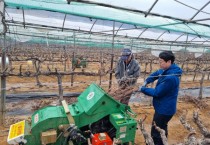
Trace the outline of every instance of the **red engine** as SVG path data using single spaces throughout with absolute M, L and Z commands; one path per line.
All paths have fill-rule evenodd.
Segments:
M 113 142 L 110 137 L 109 137 L 107 133 L 97 133 L 99 134 L 94 134 L 92 138 L 92 145 L 112 145 L 113 143 Z

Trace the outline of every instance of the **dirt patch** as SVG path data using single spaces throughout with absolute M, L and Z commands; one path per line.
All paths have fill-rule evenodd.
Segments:
M 188 121 L 190 125 L 194 127 L 197 133 L 196 136 L 197 138 L 201 138 L 202 136 L 198 128 L 193 121 L 193 111 L 194 111 L 199 108 L 197 108 L 196 104 L 189 102 L 181 101 L 180 103 L 179 101 L 177 108 L 177 112 L 170 122 L 169 121 L 168 131 L 169 129 L 168 142 L 170 144 L 177 144 L 182 142 L 183 143 L 185 138 L 186 138 L 189 133 L 183 126 L 180 122 L 180 117 L 184 110 L 186 110 L 188 111 L 187 120 Z M 154 114 L 154 110 L 153 107 L 139 105 L 135 103 L 129 105 L 133 106 L 132 107 L 132 110 L 137 113 L 137 119 L 142 118 L 144 118 L 145 115 L 147 115 L 147 117 L 144 123 L 146 131 L 149 133 L 150 133 L 151 126 L 153 114 Z M 205 100 L 205 101 L 207 105 L 206 107 L 199 110 L 199 115 L 205 127 L 209 130 L 210 130 L 210 121 L 209 123 L 210 115 L 210 100 L 208 99 Z M 141 144 L 145 144 L 143 136 L 140 130 L 138 128 L 136 135 L 136 144 L 141 145 Z

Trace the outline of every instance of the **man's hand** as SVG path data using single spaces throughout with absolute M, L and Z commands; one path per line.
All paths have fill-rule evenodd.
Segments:
M 126 77 L 122 77 L 122 78 L 117 80 L 119 86 L 127 86 L 128 82 L 129 84 L 129 79 Z
M 141 87 L 140 85 L 138 91 L 141 92 L 141 89 L 146 87 L 147 83 L 146 80 Z
M 145 81 L 142 86 L 146 87 L 147 83 L 147 81 Z
M 139 86 L 139 87 L 138 91 L 141 92 L 141 88 L 145 86 Z
M 127 79 L 127 77 L 122 77 L 120 80 L 123 82 L 125 82 Z

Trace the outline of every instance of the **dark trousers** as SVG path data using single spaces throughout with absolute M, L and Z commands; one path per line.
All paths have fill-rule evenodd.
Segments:
M 168 135 L 168 128 L 167 130 L 168 123 L 171 119 L 174 116 L 172 115 L 166 115 L 158 114 L 156 111 L 153 117 L 153 119 L 151 131 L 151 135 L 153 139 L 155 145 L 163 145 L 162 140 L 160 136 L 160 134 L 155 128 L 153 125 L 153 121 L 154 122 L 157 124 L 155 125 L 159 127 L 164 130 L 165 130 L 166 138 Z

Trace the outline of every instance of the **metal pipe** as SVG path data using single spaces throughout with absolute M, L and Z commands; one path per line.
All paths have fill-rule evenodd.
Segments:
M 165 31 L 156 39 L 159 40 L 159 38 L 165 34 L 165 33 L 169 31 Z
M 115 37 L 120 29 L 122 30 L 121 27 L 122 27 L 124 23 L 123 22 L 117 30 L 115 35 Z
M 188 28 L 195 32 L 200 39 L 201 37 L 200 33 L 199 35 L 198 32 L 193 29 L 187 24 L 185 24 Z M 188 32 L 187 34 L 189 34 Z
M 75 51 L 76 47 L 75 44 L 76 46 L 75 41 L 75 31 L 74 34 L 74 50 L 72 56 L 72 72 L 74 72 L 75 67 L 73 63 L 74 60 L 75 62 Z M 74 79 L 74 75 L 72 73 L 71 78 L 71 86 L 73 86 Z
M 23 23 L 25 29 L 25 18 L 24 9 L 22 7 L 23 17 Z
M 115 35 L 114 34 L 115 30 L 114 32 L 115 28 L 115 21 L 113 21 L 113 29 L 112 42 L 112 48 L 111 61 L 111 65 L 110 69 L 111 69 L 109 83 L 109 90 L 111 88 L 112 84 L 112 74 L 113 66 L 114 56 L 113 52 L 114 46 L 114 37 Z
M 35 28 L 43 29 L 52 30 L 57 29 L 62 30 L 62 29 L 62 27 L 52 26 L 36 24 L 26 22 L 24 23 L 28 26 L 26 27 Z M 18 21 L 10 20 L 6 20 L 6 23 L 10 26 L 22 26 L 22 22 Z M 67 32 L 67 30 L 71 32 L 72 31 L 84 32 L 84 34 L 89 34 L 90 32 L 91 31 L 82 30 L 78 29 L 64 28 L 63 29 L 64 30 Z M 104 30 L 106 31 L 91 32 L 92 34 L 104 34 L 109 35 L 105 33 L 106 32 L 111 32 L 114 30 Z M 141 28 L 132 28 L 124 29 L 120 29 L 123 24 L 124 24 L 124 23 L 119 27 L 119 29 L 114 31 L 134 30 L 139 29 L 143 29 L 143 27 Z M 116 32 L 115 36 L 117 34 Z M 156 27 L 158 26 L 153 26 Z M 112 34 L 108 34 L 110 35 Z
M 145 15 L 146 18 L 147 16 L 151 11 L 158 1 L 159 0 L 156 0 L 148 11 Z
M 183 34 L 181 35 L 174 41 L 168 41 L 162 42 L 159 40 L 148 39 L 144 38 L 146 39 L 140 39 L 145 41 L 144 42 L 136 41 L 134 42 L 138 44 L 142 43 L 146 45 L 164 45 L 169 46 L 167 45 L 176 46 L 186 46 L 185 42 L 187 41 L 175 41 L 177 40 L 182 36 L 186 34 Z M 196 47 L 210 47 L 210 45 L 206 45 L 198 44 L 188 43 L 187 46 Z M 35 37 L 46 38 L 46 36 L 34 36 L 29 34 L 9 33 L 12 34 L 27 36 L 31 36 Z M 50 38 L 50 37 L 47 39 L 56 40 L 64 40 L 70 42 L 72 42 L 73 41 L 74 43 L 74 40 L 70 40 L 58 38 Z M 80 39 L 80 42 L 90 42 L 86 40 L 86 38 L 82 39 Z M 122 44 L 126 44 L 126 43 L 130 44 L 130 41 L 124 41 L 120 43 Z M 207 42 L 205 41 L 192 41 L 195 42 Z M 97 40 L 100 41 L 101 41 L 101 39 Z M 161 42 L 162 43 L 157 43 L 157 42 Z M 105 43 L 109 43 L 111 42 L 107 42 Z M 153 41 L 155 42 L 150 42 Z M 120 44 L 119 41 L 118 43 Z M 99 41 L 98 43 L 100 43 Z
M 149 28 L 158 28 L 162 26 L 167 26 L 177 24 L 181 24 L 178 22 L 176 23 L 171 24 L 159 25 L 149 27 L 145 27 L 145 30 L 141 32 L 141 34 L 137 37 L 127 36 L 132 39 L 137 39 Z M 44 25 L 33 24 L 31 23 L 25 23 L 27 24 L 27 28 L 28 27 L 34 28 L 34 26 L 37 27 L 37 26 L 45 28 L 57 29 L 61 29 L 60 27 L 56 27 Z M 110 32 L 110 30 L 108 31 L 92 32 L 91 33 L 97 35 L 106 36 L 110 36 L 113 34 L 107 34 L 102 32 Z M 64 28 L 64 30 L 78 31 L 79 32 L 82 34 L 88 34 L 90 33 L 89 31 L 81 30 L 70 29 Z M 10 23 L 10 21 L 7 21 L 7 23 L 9 22 L 10 24 L 9 25 L 13 26 L 12 24 L 23 24 L 20 22 L 12 22 Z M 131 29 L 121 29 L 117 31 L 129 30 L 132 30 L 133 28 Z M 119 38 L 125 38 L 125 36 L 118 35 Z M 199 37 L 203 35 L 199 35 L 196 31 L 193 30 Z M 142 38 L 143 39 L 153 40 L 154 39 Z M 185 26 L 189 27 L 192 31 L 192 27 L 191 29 L 188 25 Z M 136 28 L 139 29 L 143 29 L 141 28 Z M 193 35 L 194 35 L 196 34 L 191 34 Z M 18 25 L 13 25 L 16 26 Z M 12 33 L 11 31 L 10 33 Z M 190 34 L 192 33 L 188 33 Z M 34 37 L 36 37 L 35 35 Z M 81 33 L 82 32 L 84 33 Z
M 145 28 L 140 34 L 137 38 L 137 39 L 141 37 L 140 36 L 149 28 Z
M 175 41 L 176 41 L 184 35 L 186 34 L 184 33 L 182 34 L 175 39 Z
M 65 14 L 62 27 L 62 33 L 63 31 L 66 18 L 66 14 Z
M 199 19 L 190 21 L 190 22 L 194 22 L 203 21 L 210 20 L 210 18 L 206 18 L 202 19 Z
M 102 70 L 103 66 L 103 54 L 101 50 L 100 52 L 100 65 L 101 69 L 100 67 L 99 81 L 99 85 L 101 86 L 102 76 L 102 72 L 103 74 Z
M 203 44 L 207 42 L 209 42 L 210 39 L 208 39 L 201 44 Z
M 200 9 L 195 8 L 184 3 L 177 0 L 173 0 L 187 7 L 198 11 Z M 210 14 L 210 13 L 203 11 L 200 12 L 207 14 Z
M 194 18 L 195 18 L 196 15 L 207 6 L 210 2 L 209 0 L 205 5 L 194 14 L 192 18 L 190 18 L 190 20 L 188 21 L 190 21 Z
M 188 33 L 186 39 L 186 44 L 188 43 Z M 186 53 L 187 47 L 186 45 L 185 50 L 184 53 Z
M 5 116 L 6 110 L 5 104 L 6 100 L 6 76 L 2 75 L 1 76 L 1 91 L 0 106 L 0 125 L 3 125 L 4 123 Z M 1 67 L 1 72 L 3 72 L 5 70 L 6 66 L 6 33 L 3 34 L 4 36 L 2 51 L 2 55 L 1 62 L 2 62 Z M 0 1 L 0 12 L 4 13 L 3 14 L 3 16 L 5 16 L 4 1 Z M 0 16 L 1 18 L 1 14 Z
M 58 94 L 60 102 L 60 104 L 63 100 L 63 92 L 62 79 L 62 75 L 58 74 L 57 76 L 58 86 L 59 96 Z
M 89 31 L 90 34 L 94 26 L 97 21 L 97 18 L 92 25 L 90 30 Z

